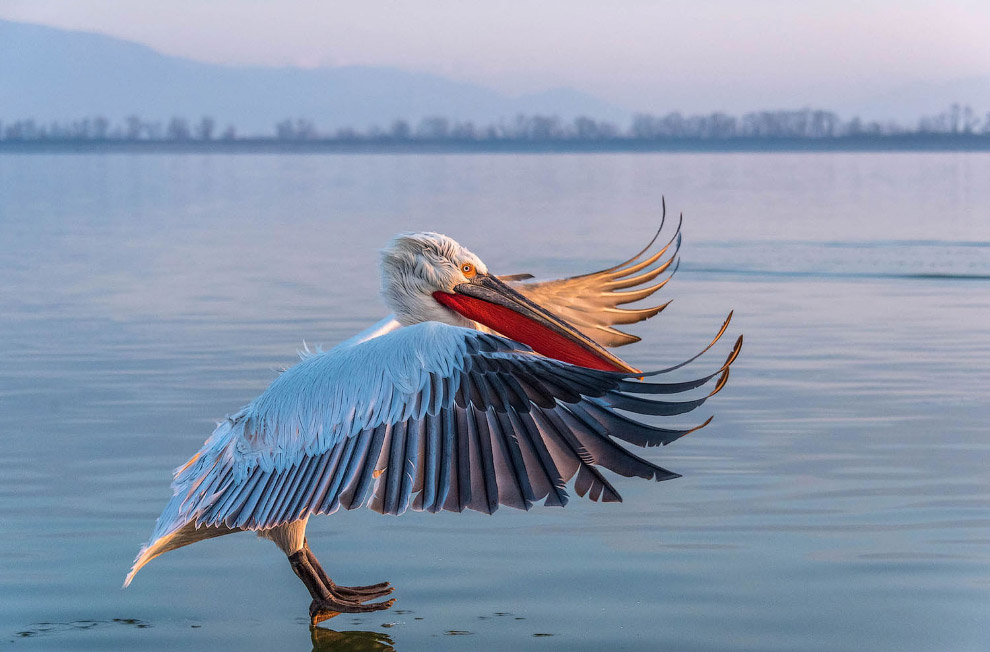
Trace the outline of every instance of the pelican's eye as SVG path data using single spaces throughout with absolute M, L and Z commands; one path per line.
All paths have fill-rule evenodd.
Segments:
M 467 278 L 472 278 L 476 275 L 476 271 L 474 265 L 470 263 L 463 263 L 460 268 L 463 275 Z

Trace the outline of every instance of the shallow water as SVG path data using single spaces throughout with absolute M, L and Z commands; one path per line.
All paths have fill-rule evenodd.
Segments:
M 986 650 L 990 637 L 990 154 L 753 154 L 370 156 L 0 155 L 0 642 L 14 649 L 357 649 Z M 201 543 L 152 561 L 125 592 L 119 584 L 168 496 L 171 469 L 189 458 L 218 420 L 258 394 L 305 342 L 329 346 L 383 315 L 377 291 L 376 251 L 398 230 L 443 230 L 475 250 L 494 271 L 558 275 L 596 270 L 635 252 L 656 228 L 661 192 L 672 212 L 685 211 L 683 264 L 666 292 L 675 302 L 661 316 L 634 329 L 645 341 L 620 352 L 643 369 L 675 362 L 702 346 L 734 307 L 732 334 L 744 331 L 747 343 L 724 393 L 678 423 L 697 423 L 715 412 L 712 426 L 645 456 L 685 476 L 662 485 L 618 477 L 621 505 L 573 500 L 567 509 L 386 517 L 363 510 L 314 519 L 309 541 L 333 577 L 346 585 L 392 580 L 398 601 L 394 610 L 367 616 L 341 615 L 310 636 L 305 616 L 309 598 L 276 548 L 245 533 Z M 714 353 L 693 365 L 699 371 L 720 363 Z

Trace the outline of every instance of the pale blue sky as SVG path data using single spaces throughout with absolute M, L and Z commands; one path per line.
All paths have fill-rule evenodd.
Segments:
M 463 0 L 327 2 L 235 0 L 0 0 L 0 18 L 99 32 L 138 41 L 166 53 L 220 63 L 311 66 L 356 64 L 383 65 L 433 72 L 515 93 L 569 85 L 634 109 L 661 103 L 687 110 L 737 110 L 757 107 L 847 104 L 888 89 L 918 83 L 990 75 L 990 0 L 896 1 L 862 0 L 651 1 L 610 2 L 575 0 L 476 2 Z

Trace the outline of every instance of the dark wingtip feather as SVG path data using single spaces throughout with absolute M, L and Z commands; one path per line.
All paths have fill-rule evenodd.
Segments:
M 710 416 L 708 419 L 701 424 L 695 427 L 685 431 L 673 438 L 666 441 L 662 442 L 662 445 L 665 446 L 676 440 L 693 433 L 704 428 L 710 424 L 713 420 L 714 416 Z
M 611 503 L 619 503 L 624 502 L 620 494 L 612 488 L 606 487 L 602 494 L 601 501 Z
M 741 350 L 743 343 L 743 336 L 744 335 L 740 334 L 736 341 L 730 354 L 723 366 L 727 366 L 731 364 L 738 356 Z
M 662 203 L 662 212 L 660 225 L 651 239 L 646 246 L 629 259 L 609 268 L 573 277 L 574 279 L 587 277 L 615 272 L 633 263 L 650 249 L 656 241 L 663 229 L 666 219 L 666 212 L 665 203 Z
M 630 374 L 630 376 L 635 376 L 642 377 L 659 375 L 679 369 L 685 366 L 700 357 L 714 346 L 719 341 L 726 331 L 731 321 L 734 311 L 730 310 L 729 314 L 724 321 L 718 332 L 708 345 L 695 355 L 680 363 L 660 370 L 644 373 Z
M 715 387 L 712 391 L 707 397 L 711 397 L 720 392 L 727 382 L 729 377 L 730 372 L 730 368 L 727 367 L 722 373 L 717 382 Z

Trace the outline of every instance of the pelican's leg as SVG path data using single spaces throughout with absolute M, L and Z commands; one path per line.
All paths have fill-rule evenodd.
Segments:
M 307 588 L 313 600 L 309 609 L 312 625 L 342 613 L 364 613 L 388 609 L 394 604 L 394 599 L 370 604 L 363 603 L 391 592 L 391 587 L 338 587 L 327 576 L 306 544 L 305 533 L 307 518 L 257 532 L 259 536 L 272 540 L 287 556 L 294 572 Z
M 377 596 L 362 596 L 344 595 L 333 591 L 324 584 L 320 576 L 309 561 L 309 557 L 305 550 L 301 549 L 288 556 L 293 570 L 304 584 L 313 599 L 309 609 L 310 618 L 313 625 L 342 613 L 364 613 L 388 609 L 394 604 L 395 599 L 369 604 L 362 604 L 363 601 L 371 599 Z
M 308 541 L 304 539 L 302 549 L 306 554 L 308 561 L 326 588 L 333 594 L 343 597 L 357 598 L 361 602 L 391 594 L 394 589 L 389 582 L 382 582 L 377 584 L 361 586 L 346 586 L 338 585 L 329 578 L 308 545 Z

